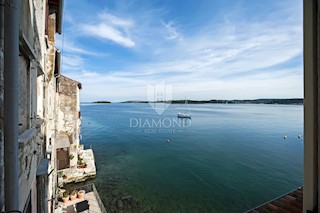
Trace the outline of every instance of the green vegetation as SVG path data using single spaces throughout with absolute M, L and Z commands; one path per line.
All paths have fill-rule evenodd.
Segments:
M 245 100 L 214 100 L 216 99 L 208 100 L 203 100 L 199 101 L 195 100 L 187 100 L 189 104 L 208 104 L 212 103 L 217 104 L 303 104 L 303 99 L 301 98 L 294 98 L 292 99 L 265 99 Z M 159 103 L 184 104 L 185 102 L 185 100 L 174 100 L 170 101 L 163 101 L 149 102 L 152 103 Z M 124 103 L 148 103 L 148 101 L 127 101 L 125 102 L 121 102 Z
M 64 175 L 65 174 L 61 171 L 58 171 L 57 174 L 59 178 L 63 177 Z
M 72 154 L 71 155 L 70 153 L 69 158 L 71 161 L 74 157 L 74 155 Z
M 293 99 L 264 99 L 246 100 L 210 100 L 209 103 L 218 103 L 235 104 L 303 104 L 303 99 L 301 98 L 297 98 Z
M 66 198 L 70 195 L 69 194 L 66 190 L 63 194 L 63 197 Z
M 96 101 L 91 103 L 100 104 L 110 104 L 112 102 L 108 101 Z

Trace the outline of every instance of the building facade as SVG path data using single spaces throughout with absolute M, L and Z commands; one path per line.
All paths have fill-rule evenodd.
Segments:
M 5 22 L 8 22 L 5 11 L 18 4 L 19 22 L 19 39 L 17 40 L 19 47 L 18 63 L 18 124 L 18 142 L 18 182 L 19 196 L 16 198 L 19 205 L 17 210 L 23 212 L 53 212 L 55 206 L 56 171 L 55 156 L 51 149 L 51 145 L 54 141 L 56 130 L 56 98 L 56 86 L 60 71 L 60 65 L 59 54 L 55 46 L 55 37 L 56 33 L 61 33 L 61 22 L 63 2 L 60 0 L 32 0 L 28 1 L 6 1 L 1 1 L 0 8 L 0 96 L 0 211 L 8 211 L 5 205 L 9 198 L 5 197 L 5 188 L 6 182 L 5 163 L 6 153 L 4 144 L 6 139 L 4 117 L 5 96 L 4 85 L 6 78 L 4 68 L 5 61 L 9 53 L 5 51 L 5 32 Z
M 66 176 L 68 176 L 73 173 L 77 170 L 78 155 L 78 151 L 80 143 L 80 126 L 81 122 L 80 117 L 80 104 L 79 91 L 81 88 L 81 84 L 78 82 L 61 75 L 59 78 L 59 81 L 57 91 L 58 98 L 57 115 L 58 116 L 57 123 L 57 138 L 55 148 L 56 148 L 57 164 L 57 171 Z

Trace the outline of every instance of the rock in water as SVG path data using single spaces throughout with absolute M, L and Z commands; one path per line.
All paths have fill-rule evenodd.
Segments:
M 118 190 L 113 190 L 112 193 L 113 196 L 115 197 L 119 195 L 119 194 Z
M 118 200 L 118 208 L 121 209 L 123 208 L 123 204 L 122 200 Z
M 137 205 L 137 203 L 134 199 L 132 202 L 132 207 L 136 207 Z
M 116 204 L 117 200 L 117 198 L 115 198 L 111 201 L 111 205 L 114 206 Z
M 120 199 L 124 200 L 131 199 L 133 197 L 130 195 L 126 196 L 125 196 Z
M 110 209 L 111 213 L 116 213 L 117 212 L 117 208 L 113 206 L 111 206 Z

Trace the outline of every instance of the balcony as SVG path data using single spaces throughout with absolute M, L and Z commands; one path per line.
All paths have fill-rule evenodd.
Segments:
M 301 187 L 297 189 L 290 192 L 289 193 L 282 196 L 259 206 L 245 213 L 262 213 L 267 212 L 265 213 L 272 212 L 279 213 L 283 212 L 298 213 L 302 212 L 303 202 L 303 188 Z
M 59 202 L 57 211 L 55 212 L 68 213 L 84 212 L 97 213 L 106 213 L 106 210 L 102 202 L 96 189 L 94 184 L 87 184 L 89 185 L 82 186 L 75 189 L 75 190 L 79 191 L 80 190 L 85 190 L 84 198 L 77 198 L 74 200 L 69 200 L 65 203 L 61 202 Z

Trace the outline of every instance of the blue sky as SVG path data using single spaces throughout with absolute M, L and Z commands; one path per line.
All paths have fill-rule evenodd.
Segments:
M 139 100 L 146 100 L 147 85 L 155 85 L 162 82 L 173 86 L 173 99 L 193 99 L 197 100 L 210 99 L 299 98 L 303 97 L 302 19 L 302 1 L 298 0 L 279 1 L 275 0 L 223 0 L 97 0 L 93 1 L 85 0 L 66 0 L 64 7 L 63 34 L 57 37 L 57 46 L 62 52 L 62 73 L 82 83 L 81 101 L 107 100 L 112 101 Z

